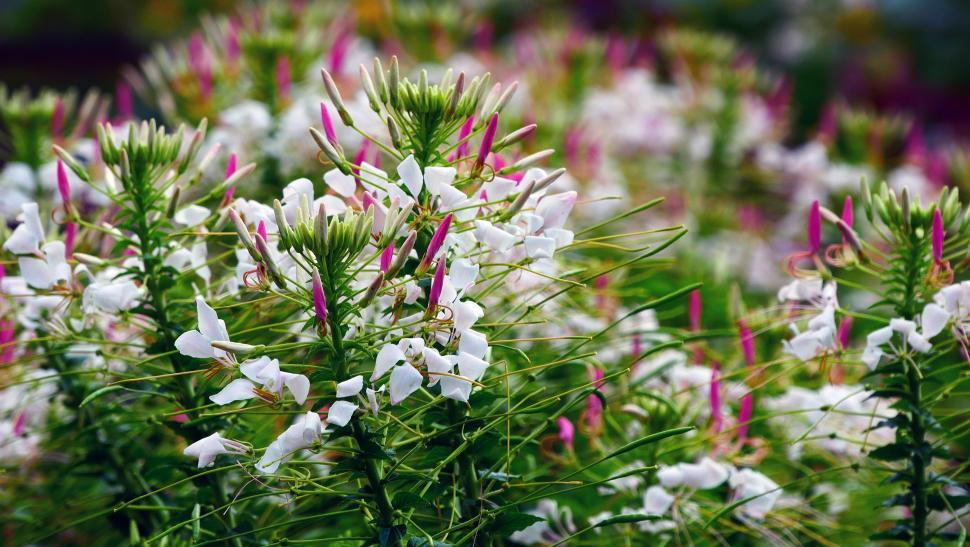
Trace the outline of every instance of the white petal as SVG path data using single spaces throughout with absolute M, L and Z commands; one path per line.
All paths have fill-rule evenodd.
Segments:
M 275 382 L 279 375 L 279 370 L 278 361 L 272 359 L 267 356 L 262 356 L 255 359 L 248 359 L 240 365 L 240 371 L 243 375 L 252 380 L 261 384 L 265 384 L 269 382 Z
M 452 167 L 433 166 L 425 168 L 424 177 L 424 181 L 429 193 L 436 196 L 440 194 L 442 187 L 451 187 L 456 175 L 456 168 Z
M 679 465 L 673 466 L 665 466 L 660 468 L 657 473 L 657 478 L 663 486 L 670 488 L 678 487 L 684 483 L 684 474 Z
M 175 347 L 181 354 L 191 357 L 203 359 L 210 359 L 216 357 L 209 339 L 196 330 L 184 332 L 175 342 Z
M 308 411 L 304 417 L 303 428 L 303 438 L 304 442 L 309 444 L 317 440 L 322 436 L 323 428 L 320 416 L 316 412 Z
M 888 326 L 872 332 L 867 336 L 867 346 L 880 346 L 887 343 L 892 338 L 893 332 L 892 327 Z
M 455 260 L 451 264 L 447 274 L 455 288 L 459 291 L 464 291 L 476 281 L 479 274 L 480 266 L 465 258 Z
M 310 381 L 306 376 L 299 374 L 281 372 L 281 378 L 283 383 L 291 393 L 298 404 L 303 405 L 308 397 L 310 386 Z
M 663 515 L 669 510 L 675 498 L 664 490 L 663 486 L 655 485 L 648 488 L 644 495 L 644 514 Z
M 324 182 L 338 194 L 345 197 L 353 195 L 356 189 L 356 179 L 351 175 L 345 175 L 338 169 L 333 169 L 324 174 Z
M 381 386 L 380 390 L 376 391 L 370 388 L 366 388 L 366 394 L 372 414 L 377 417 L 379 413 L 379 403 L 377 397 L 377 393 L 383 393 L 385 389 L 385 386 Z
M 380 350 L 376 358 L 375 368 L 370 379 L 372 383 L 384 375 L 393 366 L 405 359 L 404 352 L 394 344 L 386 344 Z
M 462 376 L 476 381 L 480 380 L 489 365 L 486 361 L 464 352 L 458 353 L 458 362 L 457 362 L 459 373 Z
M 549 229 L 562 228 L 576 201 L 577 195 L 576 191 L 571 191 L 558 194 L 545 196 L 539 202 L 534 213 L 544 218 L 544 228 Z
M 890 320 L 890 328 L 894 331 L 907 335 L 916 329 L 916 325 L 913 321 L 900 318 L 895 318 Z
M 927 339 L 931 339 L 942 331 L 945 327 L 951 315 L 939 305 L 934 303 L 926 305 L 922 313 L 921 320 L 922 336 Z
M 467 402 L 471 392 L 472 386 L 471 382 L 463 379 L 452 376 L 441 376 L 440 383 L 441 395 L 446 398 L 452 399 L 461 402 Z
M 339 427 L 345 426 L 350 420 L 358 407 L 356 404 L 345 400 L 338 400 L 333 403 L 328 411 L 327 422 L 329 424 L 333 424 Z
M 256 396 L 253 390 L 256 386 L 250 381 L 246 379 L 235 379 L 224 387 L 221 391 L 209 397 L 212 402 L 222 406 L 233 402 L 255 398 Z
M 32 257 L 23 256 L 18 258 L 18 262 L 21 275 L 30 287 L 41 289 L 49 289 L 53 287 L 54 283 L 53 274 L 46 261 Z
M 441 373 L 451 373 L 455 363 L 454 358 L 449 359 L 449 357 L 441 356 L 439 352 L 433 348 L 425 348 L 423 351 L 424 358 L 428 373 L 429 387 L 436 385 L 441 377 Z
M 865 348 L 861 358 L 863 362 L 867 365 L 870 370 L 874 370 L 878 364 L 883 354 L 883 350 L 879 347 L 870 345 Z
M 726 467 L 708 458 L 705 458 L 697 464 L 684 463 L 680 464 L 680 468 L 684 475 L 685 482 L 688 486 L 698 489 L 708 489 L 713 488 L 723 483 L 729 476 L 729 472 Z
M 263 473 L 274 473 L 286 458 L 287 452 L 283 449 L 278 441 L 274 441 L 268 446 L 260 460 L 255 466 L 257 470 Z
M 211 213 L 209 209 L 198 205 L 193 204 L 186 207 L 175 213 L 173 219 L 176 223 L 187 226 L 195 226 L 202 223 L 209 217 Z
M 344 381 L 337 384 L 336 391 L 336 395 L 338 398 L 349 397 L 356 395 L 363 389 L 363 375 L 358 375 L 350 379 Z
M 10 252 L 16 254 L 30 254 L 39 250 L 40 246 L 44 241 L 44 231 L 39 216 L 38 206 L 37 203 L 25 203 L 22 207 L 24 222 L 17 226 L 14 231 L 4 244 L 3 247 Z
M 454 316 L 454 325 L 456 330 L 463 331 L 469 330 L 485 313 L 480 306 L 474 302 L 470 301 L 461 301 L 453 306 Z
M 423 185 L 423 177 L 419 166 L 411 154 L 397 166 L 397 172 L 400 177 L 401 181 L 408 189 L 414 198 L 418 198 Z
M 468 330 L 461 333 L 461 337 L 459 343 L 459 351 L 464 352 L 479 358 L 483 359 L 488 349 L 487 339 L 484 335 L 473 330 Z
M 555 240 L 549 237 L 539 236 L 527 236 L 525 239 L 525 245 L 528 256 L 533 259 L 552 258 L 556 248 L 556 244 Z
M 218 317 L 214 309 L 207 304 L 200 295 L 196 299 L 198 318 L 199 331 L 211 340 L 221 340 L 228 341 L 229 337 L 224 323 Z
M 421 387 L 423 378 L 419 371 L 409 364 L 405 364 L 395 367 L 391 374 L 389 382 L 391 403 L 395 405 L 401 402 Z
M 572 244 L 574 240 L 574 232 L 570 230 L 559 228 L 555 229 L 547 229 L 543 230 L 543 234 L 554 239 L 556 243 L 556 248 L 559 249 Z
M 918 352 L 922 353 L 926 353 L 930 351 L 933 345 L 924 337 L 914 330 L 907 335 L 907 341 L 912 348 Z

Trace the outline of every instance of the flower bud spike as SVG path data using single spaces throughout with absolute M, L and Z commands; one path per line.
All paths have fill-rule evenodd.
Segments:
M 388 86 L 382 64 L 379 58 L 375 57 L 373 61 L 373 67 L 376 86 L 376 89 L 381 100 L 384 103 L 388 102 L 389 96 Z
M 426 253 L 418 267 L 416 273 L 418 275 L 423 275 L 428 269 L 440 250 L 448 233 L 453 216 L 450 212 L 443 220 L 436 229 L 429 243 Z
M 344 124 L 348 127 L 353 127 L 354 123 L 352 118 L 347 110 L 340 93 L 331 75 L 326 69 L 322 68 L 321 73 L 328 96 L 337 110 L 339 116 Z
M 931 247 L 932 245 L 932 257 L 935 263 L 942 263 L 945 234 L 944 225 L 941 212 L 939 208 L 936 208 L 933 213 L 932 226 Z
M 438 261 L 429 292 L 429 299 L 427 311 L 428 315 L 432 315 L 436 311 L 442 290 L 445 272 L 445 261 L 443 257 L 438 260 Z
M 416 241 L 417 236 L 417 232 L 412 230 L 399 249 L 385 276 L 385 279 L 391 279 L 398 273 L 407 261 Z
M 486 160 L 491 151 L 497 129 L 498 119 L 498 113 L 494 113 L 490 118 L 482 139 L 473 169 L 473 173 L 478 174 L 483 168 Z
M 325 102 L 321 101 L 320 104 L 320 113 L 325 135 L 328 141 L 335 146 L 337 145 L 337 139 L 332 121 L 329 112 L 329 110 Z
M 328 312 L 326 299 L 322 283 L 318 271 L 312 272 L 312 288 L 313 302 L 315 314 L 321 328 L 326 329 Z
M 389 116 L 386 119 L 386 123 L 391 140 L 394 147 L 398 149 L 402 149 L 402 143 L 400 131 L 393 117 Z
M 394 257 L 394 252 L 395 246 L 393 240 L 382 252 L 380 256 L 380 271 L 384 273 L 388 272 Z
M 254 260 L 259 261 L 260 259 L 260 255 L 256 247 L 248 228 L 235 209 L 229 208 L 229 215 L 242 243 Z
M 821 242 L 821 216 L 819 203 L 817 200 L 812 203 L 808 224 L 808 235 L 809 249 L 812 254 L 818 253 Z
M 712 427 L 715 433 L 720 433 L 723 426 L 723 414 L 721 402 L 719 368 L 716 362 L 712 364 L 711 379 L 709 394 L 710 411 Z

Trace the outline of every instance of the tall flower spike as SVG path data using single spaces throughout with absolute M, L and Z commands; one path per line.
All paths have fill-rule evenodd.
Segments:
M 821 242 L 821 215 L 819 202 L 817 200 L 812 203 L 808 224 L 808 231 L 809 251 L 813 254 L 817 253 L 819 250 Z
M 497 129 L 498 117 L 497 111 L 491 117 L 482 139 L 476 160 L 473 169 L 473 173 L 480 173 L 483 168 L 488 155 L 491 151 Z
M 314 309 L 316 317 L 322 329 L 326 329 L 328 313 L 326 298 L 320 277 L 318 272 L 314 271 L 312 275 L 312 288 Z
M 932 257 L 934 262 L 938 263 L 942 262 L 943 256 L 943 246 L 945 237 L 945 233 L 941 211 L 938 207 L 934 212 L 932 222 L 932 236 L 931 240 L 932 248 Z
M 436 229 L 429 243 L 426 253 L 418 267 L 416 273 L 418 275 L 423 275 L 428 269 L 440 250 L 448 233 L 453 216 L 450 212 L 443 220 Z

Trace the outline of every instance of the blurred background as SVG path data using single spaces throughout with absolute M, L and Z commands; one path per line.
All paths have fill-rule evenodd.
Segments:
M 501 0 L 475 5 L 491 26 L 476 31 L 474 40 L 486 33 L 495 42 L 540 20 L 559 17 L 594 30 L 640 38 L 647 44 L 659 32 L 668 28 L 697 28 L 732 35 L 760 64 L 787 75 L 793 84 L 792 138 L 804 137 L 815 125 L 831 98 L 843 98 L 853 106 L 873 109 L 881 113 L 907 113 L 922 123 L 930 141 L 966 140 L 970 132 L 970 72 L 970 2 L 953 0 L 590 0 L 526 2 Z M 113 90 L 122 66 L 135 64 L 155 43 L 188 34 L 203 13 L 225 13 L 241 3 L 233 0 L 89 0 L 82 2 L 63 0 L 0 0 L 0 81 L 11 87 L 97 88 Z M 393 6 L 384 0 L 353 2 L 354 9 L 372 20 Z M 414 1 L 394 4 L 428 4 Z

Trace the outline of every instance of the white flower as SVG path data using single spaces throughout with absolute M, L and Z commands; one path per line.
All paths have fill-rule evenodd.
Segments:
M 247 360 L 239 366 L 240 370 L 247 379 L 235 379 L 218 393 L 209 398 L 214 402 L 221 405 L 236 401 L 250 399 L 256 397 L 254 390 L 254 382 L 261 384 L 264 389 L 281 397 L 284 386 L 290 391 L 297 403 L 302 405 L 308 396 L 310 384 L 309 379 L 303 375 L 281 371 L 278 360 L 263 356 L 257 359 Z
M 23 204 L 22 209 L 23 222 L 17 226 L 3 246 L 7 251 L 16 254 L 29 254 L 36 253 L 45 240 L 44 230 L 40 220 L 37 203 L 32 202 Z
M 301 416 L 276 439 L 268 446 L 255 468 L 263 473 L 274 473 L 282 463 L 287 461 L 298 451 L 310 446 L 321 437 L 323 430 L 319 415 L 314 412 L 309 412 Z
M 338 398 L 355 396 L 363 389 L 363 375 L 357 375 L 357 376 L 337 384 L 336 391 L 336 395 Z
M 196 226 L 202 223 L 208 218 L 211 213 L 209 209 L 205 207 L 193 204 L 177 211 L 173 217 L 175 223 L 190 227 Z
M 187 456 L 198 458 L 198 468 L 211 467 L 214 463 L 215 458 L 219 455 L 229 453 L 245 454 L 249 450 L 239 442 L 221 437 L 219 433 L 213 433 L 213 434 L 195 442 L 184 449 L 183 454 Z
M 809 320 L 808 325 L 808 330 L 801 333 L 793 323 L 790 327 L 796 335 L 792 340 L 782 342 L 786 352 L 804 361 L 814 358 L 819 352 L 828 349 L 836 349 L 835 336 L 837 329 L 834 318 L 834 308 L 832 304 L 827 304 L 821 313 Z
M 43 245 L 42 252 L 43 259 L 32 256 L 20 256 L 18 259 L 21 275 L 31 287 L 42 289 L 49 289 L 58 283 L 70 281 L 72 270 L 66 259 L 66 249 L 64 243 L 59 241 L 53 241 Z
M 655 485 L 648 488 L 645 493 L 643 499 L 643 509 L 645 514 L 661 515 L 665 514 L 671 506 L 675 498 L 664 490 L 662 486 Z
M 783 492 L 776 483 L 763 474 L 750 469 L 743 469 L 731 476 L 729 483 L 734 490 L 732 503 L 749 498 L 754 498 L 740 506 L 739 510 L 753 518 L 762 519 L 771 510 Z
M 397 405 L 421 387 L 423 378 L 419 371 L 408 363 L 403 365 L 394 367 L 389 380 L 391 404 Z
M 729 478 L 729 470 L 726 466 L 706 457 L 696 464 L 688 463 L 681 463 L 677 465 L 679 469 L 683 483 L 692 488 L 697 489 L 710 489 L 718 486 Z
M 105 273 L 108 273 L 107 280 L 98 280 L 85 288 L 82 301 L 82 307 L 87 314 L 96 311 L 108 313 L 115 313 L 128 310 L 136 306 L 145 293 L 144 287 L 139 287 L 132 279 L 114 278 L 122 270 L 111 268 Z
M 214 309 L 209 306 L 200 295 L 196 299 L 199 329 L 185 332 L 175 342 L 175 347 L 181 354 L 191 357 L 203 359 L 234 360 L 225 351 L 213 347 L 210 342 L 217 341 L 229 341 L 229 336 L 224 321 L 219 319 Z
M 331 405 L 328 412 L 327 421 L 328 424 L 333 424 L 340 427 L 347 425 L 358 407 L 358 405 L 348 401 L 342 400 L 338 400 Z

